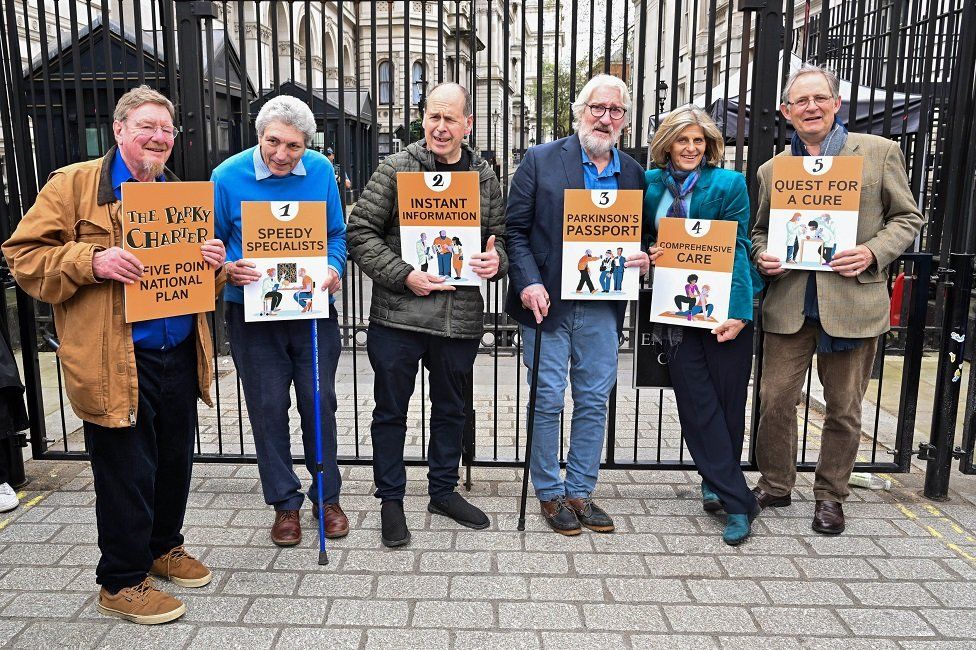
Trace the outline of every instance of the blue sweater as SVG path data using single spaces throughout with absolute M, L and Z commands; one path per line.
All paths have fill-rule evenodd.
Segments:
M 342 277 L 346 263 L 346 246 L 345 223 L 332 164 L 320 153 L 308 149 L 301 159 L 307 175 L 271 176 L 260 181 L 256 179 L 254 160 L 254 146 L 227 159 L 213 171 L 211 179 L 215 184 L 216 237 L 224 242 L 226 249 L 226 261 L 232 262 L 242 258 L 241 201 L 325 201 L 327 206 L 328 265 Z M 224 291 L 225 301 L 243 303 L 243 288 L 226 284 Z M 330 295 L 330 303 L 335 297 Z
M 751 243 L 749 237 L 749 223 L 750 219 L 749 198 L 744 176 L 740 173 L 715 167 L 709 165 L 704 167 L 701 175 L 692 192 L 688 212 L 689 218 L 737 221 L 737 231 L 729 310 L 729 317 L 753 321 L 753 295 L 763 288 L 762 281 L 751 265 L 749 254 Z M 663 197 L 668 191 L 663 181 L 664 169 L 653 169 L 645 172 L 646 188 L 644 203 L 645 232 L 649 233 L 651 242 L 657 239 L 657 214 Z

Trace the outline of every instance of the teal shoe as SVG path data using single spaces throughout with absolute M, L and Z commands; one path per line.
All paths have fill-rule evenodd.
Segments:
M 703 480 L 701 484 L 702 502 L 703 511 L 712 512 L 718 511 L 723 509 L 724 505 L 717 494 L 713 491 L 709 485 Z
M 726 525 L 722 538 L 725 543 L 731 546 L 736 546 L 740 544 L 750 536 L 751 530 L 751 523 L 749 515 L 745 514 L 728 514 Z

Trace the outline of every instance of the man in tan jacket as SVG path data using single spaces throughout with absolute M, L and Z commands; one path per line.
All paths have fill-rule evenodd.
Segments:
M 74 411 L 84 422 L 84 435 L 94 477 L 98 541 L 101 557 L 95 572 L 101 587 L 97 605 L 100 612 L 144 624 L 164 623 L 179 617 L 186 611 L 183 602 L 155 588 L 149 573 L 184 587 L 199 587 L 211 582 L 211 571 L 185 551 L 181 531 L 190 484 L 197 396 L 211 405 L 212 353 L 209 330 L 204 313 L 126 324 L 123 311 L 123 285 L 137 281 L 144 270 L 139 258 L 121 248 L 121 187 L 124 182 L 179 181 L 165 166 L 174 145 L 174 106 L 165 96 L 143 85 L 122 95 L 115 109 L 113 127 L 117 144 L 102 159 L 70 165 L 53 172 L 2 251 L 17 282 L 31 297 L 52 304 L 67 394 Z M 216 239 L 201 244 L 202 257 L 216 271 L 218 291 L 223 282 L 224 245 Z
M 759 168 L 760 197 L 752 239 L 752 257 L 769 285 L 763 305 L 764 350 L 756 452 L 761 477 L 754 491 L 761 507 L 789 505 L 796 476 L 797 440 L 797 407 L 808 363 L 816 350 L 818 375 L 824 388 L 826 410 L 814 487 L 816 504 L 812 528 L 822 534 L 840 534 L 844 529 L 843 503 L 849 493 L 847 485 L 858 449 L 861 432 L 861 403 L 868 383 L 879 337 L 889 329 L 888 267 L 914 242 L 924 221 L 909 187 L 903 154 L 896 143 L 877 136 L 849 133 L 835 116 L 841 105 L 838 77 L 829 70 L 804 63 L 786 82 L 780 110 L 795 130 L 791 149 L 779 155 L 860 156 L 864 158 L 856 247 L 834 253 L 829 263 L 833 273 L 782 269 L 782 260 L 767 253 L 771 192 L 772 160 Z

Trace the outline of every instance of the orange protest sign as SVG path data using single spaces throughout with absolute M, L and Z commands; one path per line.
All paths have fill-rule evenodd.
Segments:
M 651 308 L 648 316 L 652 322 L 711 329 L 728 318 L 737 227 L 737 222 L 721 220 L 663 218 L 659 221 L 657 246 L 664 252 L 656 261 L 652 284 Z
M 122 212 L 123 248 L 136 256 L 146 269 L 139 281 L 124 287 L 125 319 L 129 323 L 158 318 L 212 311 L 215 303 L 215 272 L 203 259 L 200 247 L 206 241 L 214 237 L 214 211 L 213 184 L 209 182 L 128 182 L 122 184 Z
M 564 242 L 588 242 L 596 240 L 607 240 L 615 242 L 640 242 L 643 196 L 639 190 L 597 190 L 571 189 L 564 192 L 564 221 L 563 238 Z
M 464 172 L 397 172 L 397 187 L 399 222 L 401 226 L 418 226 L 442 228 L 480 227 L 480 192 L 478 171 Z
M 327 205 L 321 201 L 255 202 L 246 201 L 241 203 L 242 258 L 253 262 L 262 279 L 244 285 L 245 322 L 251 322 L 316 319 L 329 317 L 329 296 L 324 283 L 330 275 L 327 242 Z
M 325 202 L 254 202 L 246 201 L 241 203 L 242 247 L 244 258 L 303 257 L 327 255 L 327 223 Z
M 663 254 L 654 262 L 657 267 L 728 273 L 732 273 L 734 258 L 734 251 L 737 223 L 730 221 L 662 218 L 659 225 L 657 246 L 663 249 Z
M 780 156 L 773 159 L 773 185 L 771 195 L 771 209 L 797 210 L 825 210 L 857 212 L 859 208 L 863 162 L 863 158 L 859 156 L 814 157 L 808 156 Z

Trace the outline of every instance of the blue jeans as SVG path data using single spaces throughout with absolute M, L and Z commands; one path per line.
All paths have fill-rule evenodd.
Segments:
M 305 307 L 307 302 L 313 298 L 313 292 L 295 292 L 294 298 L 299 305 L 303 308 Z
M 600 275 L 600 283 L 602 288 L 604 292 L 609 292 L 611 285 L 611 271 L 602 271 Z
M 259 474 L 266 503 L 278 510 L 299 510 L 304 500 L 300 481 L 293 468 L 288 411 L 291 405 L 289 388 L 294 383 L 300 417 L 306 468 L 313 479 L 307 493 L 311 501 L 317 501 L 315 458 L 315 425 L 311 322 L 307 320 L 245 323 L 242 303 L 227 302 L 225 314 L 233 359 L 242 384 L 255 443 Z M 335 375 L 340 351 L 340 341 L 335 308 L 330 305 L 330 318 L 318 319 L 319 359 L 323 452 L 324 504 L 338 503 L 341 483 L 336 458 L 337 451 Z
M 618 337 L 615 312 L 610 302 L 575 302 L 554 331 L 544 331 L 540 359 L 537 398 L 530 474 L 537 497 L 544 502 L 564 495 L 570 498 L 589 498 L 595 489 L 604 440 L 608 397 L 616 381 L 617 371 Z M 560 415 L 563 410 L 567 379 L 571 384 L 574 407 L 569 440 L 565 481 L 560 478 L 559 448 L 560 442 Z M 521 327 L 524 344 L 524 359 L 530 382 L 537 332 L 534 328 Z

